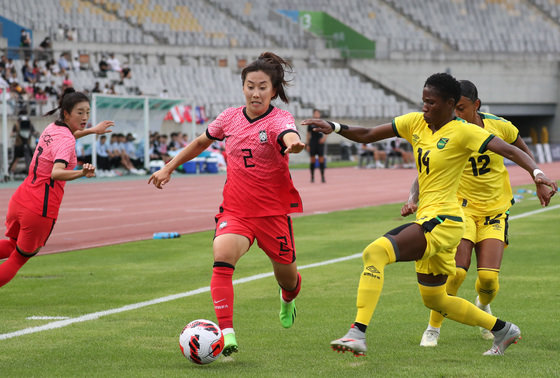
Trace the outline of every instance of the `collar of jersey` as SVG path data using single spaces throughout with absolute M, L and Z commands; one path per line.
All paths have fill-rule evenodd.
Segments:
M 243 108 L 243 113 L 245 117 L 249 123 L 253 123 L 265 117 L 269 114 L 271 113 L 274 108 L 274 106 L 270 105 L 267 111 L 263 114 L 253 119 L 250 119 L 246 112 L 246 107 Z
M 58 120 L 57 120 L 53 123 L 55 123 L 55 125 L 59 126 L 63 126 L 68 128 L 69 129 L 70 129 L 68 125 L 62 121 Z

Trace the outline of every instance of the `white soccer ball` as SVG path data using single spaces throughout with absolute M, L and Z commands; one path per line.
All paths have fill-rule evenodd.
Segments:
M 179 338 L 179 346 L 184 356 L 192 362 L 198 364 L 208 364 L 216 360 L 222 353 L 224 346 L 224 337 L 219 327 L 212 321 L 204 319 L 198 319 L 187 324 L 182 331 Z

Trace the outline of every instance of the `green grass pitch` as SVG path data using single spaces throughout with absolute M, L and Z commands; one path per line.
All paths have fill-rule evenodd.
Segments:
M 438 348 L 420 348 L 419 342 L 428 320 L 428 310 L 423 306 L 417 287 L 413 263 L 400 263 L 387 266 L 384 290 L 367 335 L 368 355 L 360 358 L 331 351 L 328 342 L 343 335 L 354 319 L 357 284 L 362 267 L 360 258 L 302 269 L 303 287 L 297 301 L 298 315 L 294 328 L 282 329 L 278 319 L 278 288 L 273 277 L 268 276 L 235 285 L 234 321 L 240 352 L 206 366 L 195 366 L 182 356 L 178 347 L 178 334 L 189 321 L 200 318 L 215 320 L 209 290 L 212 261 L 211 244 L 212 232 L 195 233 L 170 240 L 152 240 L 36 257 L 29 262 L 10 283 L 0 290 L 0 376 L 121 377 L 314 377 L 404 376 L 417 377 L 492 377 L 559 376 L 560 322 L 558 315 L 560 280 L 560 208 L 522 217 L 518 216 L 540 208 L 539 202 L 528 195 L 511 210 L 510 244 L 505 253 L 500 278 L 500 292 L 491 307 L 496 315 L 520 325 L 523 339 L 502 357 L 482 357 L 492 343 L 480 338 L 478 329 L 445 320 Z M 370 242 L 387 231 L 405 222 L 399 215 L 400 204 L 294 218 L 294 226 L 299 267 L 357 254 Z M 271 265 L 262 251 L 255 247 L 238 263 L 234 280 L 271 272 Z M 31 320 L 32 316 L 59 317 L 84 320 L 63 327 L 7 338 L 2 336 L 63 320 Z M 458 295 L 474 301 L 475 268 L 471 269 Z M 176 294 L 189 293 L 197 288 L 200 293 L 133 308 L 124 307 Z M 558 207 L 560 200 L 555 196 L 550 206 Z

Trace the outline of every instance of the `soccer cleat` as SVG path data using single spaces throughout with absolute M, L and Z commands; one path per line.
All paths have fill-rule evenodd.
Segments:
M 420 344 L 420 346 L 427 347 L 433 347 L 437 346 L 440 333 L 438 331 L 431 329 L 427 329 L 423 334 Z
M 365 333 L 360 331 L 356 328 L 352 327 L 345 336 L 339 339 L 335 340 L 330 343 L 332 349 L 340 353 L 351 352 L 357 357 L 364 356 L 367 350 L 367 347 L 365 339 Z
M 295 299 L 290 302 L 285 302 L 282 297 L 281 292 L 280 293 L 280 297 L 281 307 L 279 315 L 280 320 L 281 324 L 284 328 L 290 328 L 293 324 L 295 320 L 296 316 L 296 312 Z
M 491 315 L 492 315 L 492 310 L 491 312 L 490 304 L 486 305 L 481 304 L 479 300 L 479 296 L 477 296 L 475 300 L 475 305 L 480 309 L 486 312 Z M 493 340 L 494 336 L 491 331 L 488 330 L 482 327 L 479 327 L 481 334 L 482 338 L 486 340 Z
M 235 337 L 235 333 L 224 334 L 224 347 L 222 353 L 226 357 L 232 355 L 230 354 L 234 353 L 238 352 L 238 345 Z
M 507 321 L 505 327 L 499 331 L 493 332 L 494 337 L 494 341 L 492 347 L 482 355 L 504 355 L 505 350 L 512 344 L 517 343 L 517 340 L 521 338 L 521 332 L 519 328 L 514 324 Z

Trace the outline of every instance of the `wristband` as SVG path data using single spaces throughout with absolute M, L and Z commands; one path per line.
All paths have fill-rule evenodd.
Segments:
M 533 170 L 533 178 L 536 178 L 537 174 L 543 174 L 544 176 L 544 172 L 541 170 L 537 168 Z

